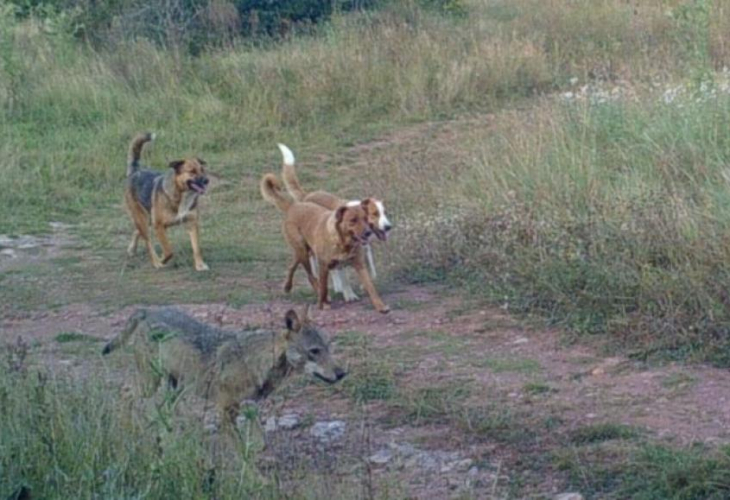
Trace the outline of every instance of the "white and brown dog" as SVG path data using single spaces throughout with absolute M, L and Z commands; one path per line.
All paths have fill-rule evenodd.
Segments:
M 283 155 L 282 177 L 288 192 L 295 200 L 308 202 L 317 204 L 331 210 L 335 210 L 341 206 L 353 207 L 358 206 L 363 206 L 367 207 L 366 215 L 368 223 L 372 231 L 372 235 L 362 246 L 366 256 L 368 265 L 372 279 L 376 278 L 376 272 L 371 244 L 372 236 L 376 237 L 381 241 L 387 241 L 392 226 L 386 215 L 383 202 L 374 198 L 368 198 L 364 200 L 345 200 L 325 191 L 315 191 L 307 194 L 302 188 L 299 182 L 294 165 L 296 161 L 291 150 L 283 144 L 277 144 Z M 337 268 L 332 270 L 333 289 L 337 292 L 342 293 L 346 302 L 354 301 L 359 298 L 352 289 L 344 269 Z M 318 267 L 317 256 L 311 255 L 311 264 L 316 274 Z
M 293 253 L 292 260 L 283 290 L 288 293 L 292 289 L 294 273 L 300 264 L 304 267 L 311 285 L 318 295 L 318 305 L 320 309 L 329 308 L 328 291 L 328 273 L 342 264 L 348 264 L 353 266 L 370 298 L 375 309 L 382 313 L 389 313 L 389 308 L 383 302 L 372 283 L 364 261 L 362 247 L 373 234 L 367 219 L 366 214 L 371 203 L 367 200 L 356 206 L 340 205 L 333 211 L 315 203 L 292 201 L 283 194 L 281 185 L 275 175 L 266 173 L 261 182 L 261 192 L 264 199 L 276 206 L 284 213 L 283 230 L 285 238 Z M 313 254 L 319 262 L 318 278 L 313 273 L 309 258 Z

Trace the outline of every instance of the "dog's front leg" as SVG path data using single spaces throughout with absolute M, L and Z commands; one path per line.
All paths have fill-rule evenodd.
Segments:
M 135 254 L 137 249 L 138 243 L 140 237 L 140 233 L 138 229 L 135 229 L 133 235 L 132 239 L 127 249 L 127 253 L 129 257 L 133 257 Z
M 328 283 L 329 267 L 325 262 L 320 262 L 319 271 L 319 290 L 318 305 L 319 309 L 330 309 L 330 303 L 328 299 Z
M 364 288 L 368 294 L 375 309 L 384 314 L 389 312 L 390 308 L 384 304 L 373 284 L 363 261 L 362 255 L 358 255 L 353 262 L 353 265 L 359 277 Z
M 359 298 L 352 288 L 348 277 L 346 269 L 340 269 L 336 271 L 338 271 L 340 283 L 340 289 L 346 302 L 350 302 L 359 300 Z
M 203 261 L 199 244 L 199 230 L 197 218 L 190 220 L 185 224 L 190 238 L 193 252 L 195 269 L 198 271 L 206 271 L 210 269 L 204 261 Z
M 376 279 L 377 275 L 374 262 L 373 255 L 372 247 L 369 243 L 365 248 L 366 252 L 367 260 L 370 273 L 372 279 Z

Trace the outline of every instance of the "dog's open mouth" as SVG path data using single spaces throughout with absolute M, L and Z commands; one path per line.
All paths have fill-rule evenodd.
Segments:
M 377 238 L 381 241 L 387 241 L 388 237 L 388 233 L 389 232 L 374 228 L 373 227 L 373 231 Z
M 337 382 L 339 380 L 335 379 L 330 379 L 325 377 L 319 373 L 315 372 L 314 371 L 314 375 L 318 378 L 329 384 L 333 384 Z
M 188 180 L 187 183 L 189 189 L 199 194 L 205 194 L 208 182 L 208 179 L 203 177 L 204 178 L 199 178 Z

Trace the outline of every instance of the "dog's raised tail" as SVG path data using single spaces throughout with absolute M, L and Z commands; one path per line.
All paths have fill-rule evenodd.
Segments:
M 123 330 L 114 338 L 110 342 L 106 344 L 102 351 L 103 356 L 108 354 L 125 344 L 136 329 L 141 321 L 143 321 L 146 317 L 147 311 L 143 309 L 140 309 L 133 314 L 128 320 Z
M 260 187 L 263 198 L 267 201 L 277 206 L 282 212 L 286 212 L 291 206 L 293 202 L 285 197 L 282 192 L 282 188 L 281 184 L 274 174 L 266 174 L 262 179 Z
M 142 150 L 145 144 L 155 139 L 155 133 L 145 132 L 137 135 L 131 142 L 129 147 L 127 171 L 127 177 L 138 170 L 140 166 L 139 162 Z
M 283 157 L 282 175 L 284 184 L 287 190 L 294 199 L 298 201 L 303 201 L 306 195 L 299 182 L 294 165 L 295 161 L 293 153 L 288 147 L 283 144 L 279 143 L 278 146 L 282 153 Z

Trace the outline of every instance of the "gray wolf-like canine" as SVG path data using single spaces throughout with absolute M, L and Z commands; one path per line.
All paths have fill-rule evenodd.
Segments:
M 284 317 L 285 328 L 280 331 L 252 329 L 234 333 L 203 324 L 176 309 L 167 308 L 158 310 L 141 309 L 132 314 L 121 333 L 105 346 L 102 353 L 107 355 L 127 342 L 132 342 L 143 395 L 148 398 L 155 392 L 164 377 L 171 387 L 192 387 L 198 395 L 214 402 L 224 423 L 235 424 L 242 399 L 263 399 L 293 372 L 303 371 L 328 383 L 335 383 L 345 376 L 346 372 L 335 364 L 330 355 L 329 344 L 324 335 L 309 319 L 306 312 L 301 317 L 293 310 L 289 310 Z
M 392 226 L 386 215 L 383 202 L 372 197 L 362 201 L 358 200 L 347 201 L 325 191 L 320 190 L 308 193 L 303 190 L 296 174 L 294 155 L 288 147 L 282 144 L 277 144 L 283 156 L 282 178 L 288 192 L 296 201 L 306 201 L 320 205 L 331 210 L 336 210 L 339 206 L 346 205 L 352 206 L 361 205 L 366 207 L 366 217 L 372 231 L 372 235 L 381 241 L 387 241 Z M 332 275 L 335 292 L 341 292 L 346 302 L 359 299 L 351 287 L 343 269 L 332 269 Z M 370 243 L 371 238 L 361 247 L 365 252 L 372 280 L 376 278 L 376 271 Z M 316 273 L 317 266 L 316 259 L 312 258 L 312 263 Z
M 139 162 L 143 146 L 155 138 L 153 133 L 144 133 L 136 136 L 130 143 L 127 170 L 127 180 L 125 192 L 125 204 L 135 226 L 132 240 L 127 250 L 128 255 L 132 256 L 136 251 L 139 238 L 144 239 L 153 267 L 162 268 L 173 256 L 172 248 L 166 234 L 167 228 L 184 223 L 189 234 L 193 252 L 195 269 L 199 271 L 205 271 L 209 269 L 202 257 L 199 244 L 198 197 L 204 194 L 209 182 L 205 172 L 206 162 L 198 158 L 183 159 L 170 162 L 168 171 L 164 172 L 142 169 Z M 150 223 L 161 245 L 164 253 L 162 259 L 156 254 L 149 229 Z
M 343 264 L 351 264 L 356 271 L 376 310 L 385 314 L 390 310 L 383 302 L 373 284 L 365 266 L 361 247 L 373 234 L 366 217 L 367 200 L 355 206 L 340 205 L 334 211 L 312 202 L 294 202 L 283 195 L 281 185 L 275 175 L 266 173 L 261 182 L 261 192 L 264 199 L 276 206 L 284 213 L 283 232 L 286 240 L 293 252 L 293 257 L 284 286 L 284 291 L 288 293 L 292 288 L 294 273 L 300 264 L 304 267 L 311 285 L 318 295 L 318 307 L 322 309 L 330 306 L 328 295 L 328 272 Z M 313 275 L 309 254 L 314 255 L 319 265 L 318 278 Z

